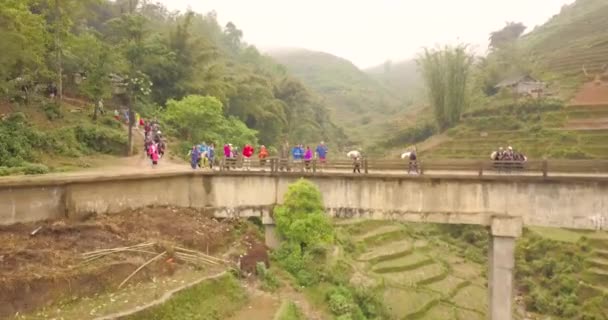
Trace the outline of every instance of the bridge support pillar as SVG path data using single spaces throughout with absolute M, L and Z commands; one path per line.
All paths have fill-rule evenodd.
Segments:
M 265 243 L 268 248 L 272 249 L 276 249 L 280 246 L 281 242 L 281 238 L 277 232 L 275 222 L 271 217 L 264 215 L 262 218 L 262 222 L 264 226 L 265 239 Z
M 514 294 L 513 290 L 515 257 L 514 255 L 516 238 L 521 236 L 522 228 L 522 223 L 521 218 L 513 217 L 495 217 L 492 222 L 491 237 L 488 253 L 489 255 L 488 286 L 489 320 L 513 320 L 513 308 Z
M 266 224 L 268 225 L 264 225 L 265 237 L 265 245 L 271 249 L 276 249 L 280 246 L 281 240 L 276 230 L 276 225 L 272 224 Z

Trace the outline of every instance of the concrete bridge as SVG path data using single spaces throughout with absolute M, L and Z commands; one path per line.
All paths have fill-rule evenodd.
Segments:
M 267 242 L 271 247 L 277 244 L 271 212 L 274 206 L 280 204 L 289 184 L 303 177 L 317 184 L 322 192 L 327 213 L 335 219 L 367 219 L 460 224 L 475 224 L 487 226 L 491 236 L 488 271 L 490 318 L 494 320 L 512 319 L 514 250 L 516 238 L 520 236 L 523 226 L 539 226 L 582 229 L 597 229 L 605 227 L 602 222 L 608 220 L 608 177 L 489 176 L 449 176 L 445 175 L 401 176 L 382 174 L 355 175 L 343 173 L 312 174 L 265 172 L 201 172 L 183 171 L 148 174 L 60 177 L 40 177 L 0 180 L 0 224 L 6 224 L 63 218 L 77 219 L 93 214 L 108 214 L 150 206 L 168 206 L 197 208 L 219 217 L 260 217 L 265 224 Z

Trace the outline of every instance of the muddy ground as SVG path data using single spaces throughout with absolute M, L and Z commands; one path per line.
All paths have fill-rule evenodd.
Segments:
M 138 267 L 151 257 L 142 253 L 120 253 L 84 264 L 81 254 L 94 250 L 130 246 L 146 242 L 160 242 L 155 251 L 160 252 L 172 246 L 179 246 L 213 255 L 227 255 L 229 251 L 236 260 L 240 253 L 259 246 L 259 235 L 251 225 L 242 221 L 230 220 L 220 221 L 190 209 L 164 208 L 150 208 L 111 215 L 96 216 L 86 221 L 58 221 L 0 226 L 0 318 L 35 310 L 44 306 L 113 289 Z M 169 275 L 183 263 L 178 260 L 162 259 L 141 270 L 130 282 L 145 281 L 158 276 Z M 43 227 L 34 235 L 30 234 L 39 227 Z

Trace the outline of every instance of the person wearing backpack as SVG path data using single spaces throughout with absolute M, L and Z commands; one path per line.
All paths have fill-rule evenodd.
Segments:
M 416 150 L 414 150 L 410 152 L 409 159 L 408 174 L 409 174 L 413 171 L 416 173 L 418 173 L 417 161 L 417 157 Z

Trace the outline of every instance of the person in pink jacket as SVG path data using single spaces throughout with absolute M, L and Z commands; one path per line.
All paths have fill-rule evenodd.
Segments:
M 148 151 L 150 157 L 152 161 L 152 165 L 155 166 L 158 164 L 159 156 L 158 146 L 156 143 L 152 143 L 149 148 Z
M 305 169 L 308 171 L 311 170 L 311 162 L 313 158 L 313 153 L 309 146 L 307 146 L 306 149 L 304 156 Z
M 153 152 L 152 153 L 152 162 L 153 166 L 154 166 L 158 165 L 159 155 L 158 148 L 154 148 Z
M 224 163 L 225 161 L 224 167 L 228 170 L 230 170 L 230 168 L 236 168 L 236 155 L 234 152 L 232 144 L 225 144 L 224 147 Z
M 225 144 L 224 147 L 224 156 L 226 159 L 231 158 L 231 149 L 229 145 L 227 144 Z

